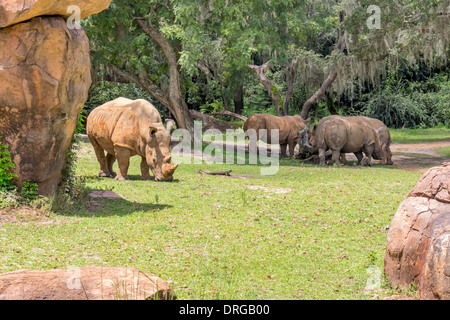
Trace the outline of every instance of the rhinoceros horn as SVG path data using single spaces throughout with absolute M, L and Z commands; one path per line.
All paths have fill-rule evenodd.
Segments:
M 164 165 L 163 173 L 164 177 L 169 177 L 173 176 L 173 175 L 175 171 L 178 167 L 180 165 L 174 165 L 169 163 Z
M 175 121 L 171 119 L 166 119 L 165 121 L 167 125 L 166 127 L 169 132 L 171 131 L 175 124 Z

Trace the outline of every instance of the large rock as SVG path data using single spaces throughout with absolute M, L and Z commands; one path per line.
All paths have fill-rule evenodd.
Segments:
M 110 6 L 111 0 L 28 0 L 1 0 L 0 5 L 0 28 L 5 27 L 25 21 L 35 17 L 42 16 L 58 15 L 67 18 L 72 16 L 73 12 L 67 9 L 74 4 L 80 8 L 80 18 L 82 19 L 106 9 Z
M 39 271 L 23 270 L 7 273 L 0 275 L 0 300 L 153 300 L 176 299 L 174 292 L 168 283 L 152 274 L 144 273 L 136 269 L 128 268 L 100 267 L 86 267 L 77 269 Z
M 88 91 L 91 84 L 89 46 L 88 39 L 82 29 L 68 29 L 65 20 L 60 17 L 39 17 L 0 30 L 0 134 L 9 146 L 12 159 L 16 167 L 15 171 L 19 177 L 18 186 L 24 181 L 38 182 L 40 194 L 48 195 L 61 181 L 63 164 L 73 135 L 79 113 L 87 99 Z
M 421 178 L 416 186 L 399 207 L 392 221 L 388 235 L 384 266 L 385 273 L 394 287 L 408 288 L 414 283 L 419 290 L 421 299 L 450 299 L 450 163 L 446 163 L 439 167 L 431 168 Z

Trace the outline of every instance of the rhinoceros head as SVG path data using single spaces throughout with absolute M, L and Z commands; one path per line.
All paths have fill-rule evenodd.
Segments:
M 300 153 L 305 154 L 309 153 L 314 152 L 314 148 L 313 137 L 312 133 L 309 127 L 309 125 L 307 125 L 303 130 L 299 131 L 298 135 L 298 139 L 297 143 L 299 144 L 300 149 Z
M 173 179 L 173 175 L 178 166 L 171 163 L 171 155 L 169 146 L 171 139 L 170 133 L 173 126 L 175 124 L 173 120 L 168 120 L 166 129 L 162 123 L 151 124 L 149 128 L 148 139 L 146 143 L 146 149 L 145 151 L 147 163 L 154 176 L 156 181 L 170 181 Z

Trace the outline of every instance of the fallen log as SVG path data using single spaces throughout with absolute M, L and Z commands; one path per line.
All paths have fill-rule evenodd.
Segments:
M 198 173 L 199 174 L 215 175 L 219 175 L 230 176 L 230 174 L 232 171 L 233 170 L 221 171 L 215 172 L 199 170 Z
M 228 116 L 236 118 L 240 120 L 246 121 L 247 119 L 247 117 L 227 110 L 224 110 L 222 111 L 209 114 L 211 115 Z

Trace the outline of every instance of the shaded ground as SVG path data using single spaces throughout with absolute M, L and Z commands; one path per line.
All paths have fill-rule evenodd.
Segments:
M 436 149 L 450 146 L 450 140 L 443 141 L 428 142 L 416 143 L 399 143 L 391 145 L 391 150 L 393 154 L 393 158 L 392 159 L 394 163 L 393 167 L 398 169 L 409 170 L 420 172 L 426 172 L 431 167 L 436 166 L 440 166 L 442 163 L 450 161 L 450 158 L 442 156 L 435 152 Z M 267 148 L 266 155 L 270 155 L 270 151 L 279 149 L 279 145 L 271 145 L 261 144 L 259 148 L 263 149 Z M 346 156 L 348 161 L 357 161 L 356 157 L 352 154 L 347 154 Z M 226 150 L 227 144 L 225 143 L 210 143 L 216 146 L 221 146 Z M 179 141 L 173 141 L 171 145 L 173 148 Z M 214 157 L 207 157 L 203 159 L 207 159 L 214 160 Z M 239 145 L 235 144 L 235 153 Z M 248 147 L 246 147 L 244 152 L 248 153 Z M 193 150 L 191 155 L 195 156 Z M 380 161 L 373 161 L 376 164 Z M 204 143 L 211 144 L 206 142 Z

